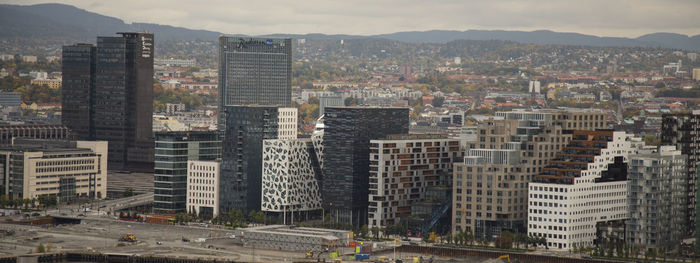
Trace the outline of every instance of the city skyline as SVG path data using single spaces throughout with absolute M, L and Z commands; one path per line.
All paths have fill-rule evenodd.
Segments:
M 183 1 L 181 3 L 164 6 L 156 2 L 131 1 L 109 2 L 86 0 L 51 1 L 39 0 L 22 1 L 16 0 L 5 0 L 4 3 L 25 5 L 44 3 L 59 3 L 70 4 L 89 11 L 117 17 L 128 23 L 139 22 L 166 24 L 196 29 L 212 30 L 228 34 L 262 35 L 266 34 L 287 33 L 299 34 L 314 33 L 367 35 L 409 31 L 440 30 L 516 30 L 529 31 L 546 29 L 561 32 L 573 32 L 601 36 L 634 37 L 657 32 L 671 32 L 693 36 L 700 34 L 700 20 L 694 19 L 695 11 L 700 9 L 700 2 L 683 0 L 677 0 L 670 2 L 638 1 L 633 4 L 623 1 L 592 1 L 584 3 L 576 2 L 577 8 L 572 8 L 572 1 L 552 1 L 544 0 L 488 2 L 470 1 L 443 1 L 427 6 L 419 2 L 412 3 L 398 2 L 393 0 L 360 4 L 345 2 L 322 2 L 310 1 L 290 3 L 255 3 L 243 5 L 226 2 L 226 6 L 213 0 L 206 4 Z

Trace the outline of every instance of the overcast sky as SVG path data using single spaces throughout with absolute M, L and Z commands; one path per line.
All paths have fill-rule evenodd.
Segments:
M 311 33 L 367 35 L 405 31 L 419 31 L 435 29 L 456 30 L 480 29 L 529 30 L 547 29 L 562 32 L 575 32 L 603 36 L 635 37 L 652 32 L 669 32 L 693 35 L 700 34 L 700 0 L 477 0 L 259 0 L 159 0 L 57 0 L 53 1 L 31 0 L 0 0 L 4 3 L 28 5 L 36 3 L 57 2 L 73 5 L 89 11 L 119 18 L 127 22 L 145 22 L 179 26 L 194 29 L 203 29 L 232 34 L 258 35 L 276 33 L 300 34 Z

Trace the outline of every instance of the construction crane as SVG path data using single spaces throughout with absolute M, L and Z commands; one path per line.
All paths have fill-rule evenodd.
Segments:
M 506 259 L 508 263 L 510 263 L 510 256 L 508 253 L 507 255 L 503 255 L 498 257 L 497 259 Z

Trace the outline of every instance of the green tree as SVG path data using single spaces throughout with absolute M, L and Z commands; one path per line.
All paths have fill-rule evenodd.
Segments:
M 361 238 L 367 238 L 367 237 L 369 233 L 369 229 L 367 225 L 366 224 L 364 225 L 360 228 L 359 234 Z
M 123 194 L 125 198 L 126 197 L 134 196 L 134 189 L 132 188 L 127 188 L 124 192 Z
M 46 249 L 42 243 L 40 243 L 36 249 L 36 253 L 46 253 Z

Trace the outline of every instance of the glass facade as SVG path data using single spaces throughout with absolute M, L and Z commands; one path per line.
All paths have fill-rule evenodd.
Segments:
M 278 123 L 278 108 L 263 106 L 227 106 L 225 110 L 227 115 L 227 127 L 225 131 L 223 155 L 221 168 L 220 191 L 220 213 L 228 213 L 231 209 L 254 210 L 261 210 L 262 170 L 262 147 L 264 139 L 277 139 Z
M 221 157 L 221 140 L 218 132 L 200 131 L 190 131 L 188 132 L 162 132 L 156 133 L 154 175 L 154 213 L 176 213 L 185 212 L 186 208 L 187 176 L 187 160 L 215 160 Z
M 94 45 L 88 44 L 78 44 L 70 46 L 64 46 L 62 52 L 62 123 L 71 129 L 73 136 L 80 140 L 89 140 L 94 138 L 91 121 L 93 113 L 92 100 L 94 96 L 95 64 L 96 49 Z
M 238 37 L 227 37 L 221 36 L 219 40 L 219 94 L 220 98 L 219 113 L 219 130 L 224 130 L 226 120 L 224 107 L 232 105 L 262 105 L 288 107 L 291 105 L 291 80 L 292 48 L 291 39 L 244 38 Z
M 369 172 L 370 140 L 377 139 L 382 139 L 391 134 L 407 134 L 409 130 L 409 108 L 371 108 L 349 107 L 327 107 L 324 114 L 323 157 L 323 177 L 321 189 L 323 204 L 331 214 L 338 221 L 359 226 L 367 224 L 367 216 L 369 188 Z

